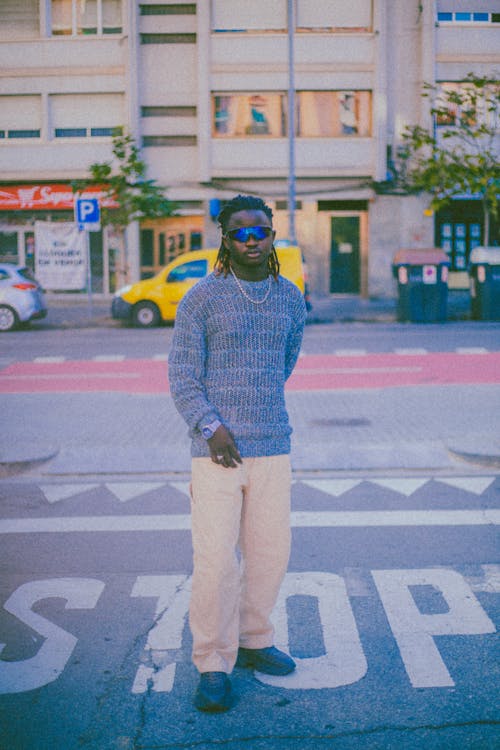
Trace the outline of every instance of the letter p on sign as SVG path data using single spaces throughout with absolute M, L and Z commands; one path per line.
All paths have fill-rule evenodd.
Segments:
M 75 201 L 75 219 L 80 229 L 86 229 L 90 231 L 97 231 L 100 227 L 100 213 L 99 200 L 96 198 L 80 198 Z

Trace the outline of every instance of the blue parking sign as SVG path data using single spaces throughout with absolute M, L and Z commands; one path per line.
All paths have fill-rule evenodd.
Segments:
M 100 227 L 100 208 L 98 198 L 77 198 L 75 201 L 75 219 L 80 229 L 86 229 L 90 231 L 97 231 Z

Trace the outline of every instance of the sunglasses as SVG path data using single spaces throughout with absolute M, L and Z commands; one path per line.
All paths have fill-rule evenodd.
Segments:
M 265 226 L 252 226 L 250 227 L 242 227 L 227 231 L 226 234 L 228 236 L 233 240 L 240 242 L 247 242 L 251 235 L 255 240 L 259 241 L 269 237 L 273 232 L 272 228 Z

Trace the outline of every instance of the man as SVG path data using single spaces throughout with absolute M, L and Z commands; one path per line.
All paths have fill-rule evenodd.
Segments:
M 306 314 L 304 299 L 296 286 L 279 275 L 279 263 L 273 243 L 272 210 L 259 198 L 239 195 L 225 205 L 218 218 L 223 236 L 214 271 L 192 288 L 179 304 L 169 362 L 170 388 L 176 407 L 189 426 L 192 443 L 192 529 L 194 565 L 190 611 L 194 663 L 201 675 L 194 702 L 198 710 L 214 712 L 229 710 L 233 702 L 229 676 L 235 664 L 271 674 L 287 674 L 295 668 L 294 660 L 273 646 L 273 629 L 270 619 L 288 563 L 290 548 L 290 428 L 283 389 L 299 355 Z

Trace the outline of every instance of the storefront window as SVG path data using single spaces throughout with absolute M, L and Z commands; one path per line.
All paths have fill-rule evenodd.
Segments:
M 0 229 L 0 261 L 6 263 L 18 263 L 18 242 L 17 231 L 9 231 L 7 227 L 3 229 Z

